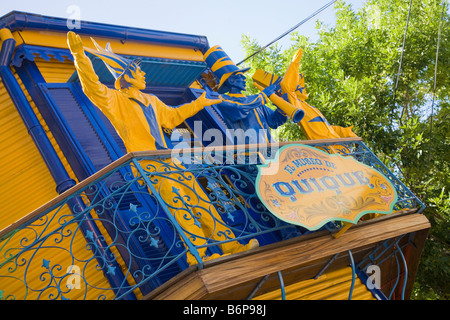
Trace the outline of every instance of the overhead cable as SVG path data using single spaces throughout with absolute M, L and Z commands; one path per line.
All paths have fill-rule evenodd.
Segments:
M 443 0 L 442 5 L 442 9 L 440 19 L 438 34 L 437 46 L 435 62 L 434 78 L 433 89 L 433 95 L 431 108 L 430 125 L 430 133 L 432 137 L 433 122 L 434 104 L 435 103 L 436 85 L 437 71 L 438 65 L 438 61 L 439 51 L 441 36 L 442 23 L 445 6 L 445 0 Z
M 402 66 L 403 56 L 404 53 L 406 40 L 408 27 L 409 23 L 411 10 L 412 6 L 412 0 L 410 0 L 409 9 L 407 17 L 406 26 L 405 28 L 403 42 L 401 54 L 399 65 L 399 69 L 398 69 L 396 82 L 394 90 L 394 103 L 397 89 Z
M 261 48 L 257 51 L 252 54 L 235 65 L 239 65 L 256 55 L 258 54 L 274 43 L 278 41 L 296 29 L 300 26 L 308 21 L 335 3 L 338 0 L 332 0 L 305 19 L 300 22 L 273 40 L 266 45 Z

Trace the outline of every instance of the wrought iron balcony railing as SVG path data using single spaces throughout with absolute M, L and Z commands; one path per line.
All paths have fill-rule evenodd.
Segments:
M 258 239 L 261 246 L 307 233 L 308 230 L 288 224 L 274 217 L 260 202 L 255 191 L 255 179 L 258 173 L 257 165 L 275 154 L 279 145 L 249 146 L 226 148 L 189 149 L 175 157 L 172 151 L 160 151 L 133 153 L 128 154 L 0 232 L 0 299 L 135 299 L 141 297 L 193 264 L 201 268 L 205 260 L 241 248 L 253 239 Z M 398 193 L 399 198 L 395 210 L 411 208 L 423 209 L 423 205 L 380 161 L 359 139 L 341 139 L 338 144 L 344 147 L 346 154 L 380 171 L 391 180 Z M 336 144 L 336 139 L 300 142 L 325 149 Z M 341 223 L 329 223 L 322 228 L 335 232 L 341 227 Z

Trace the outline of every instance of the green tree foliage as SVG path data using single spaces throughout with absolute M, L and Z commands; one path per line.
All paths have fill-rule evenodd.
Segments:
M 450 299 L 450 234 L 449 165 L 450 149 L 449 145 L 450 41 L 449 5 L 447 0 L 413 0 L 404 49 L 403 45 L 410 0 L 368 0 L 360 10 L 356 11 L 342 0 L 335 4 L 336 23 L 332 26 L 317 22 L 319 37 L 315 42 L 294 32 L 291 37 L 292 46 L 285 50 L 275 45 L 263 51 L 246 62 L 251 69 L 248 73 L 250 77 L 257 68 L 282 76 L 296 50 L 301 47 L 304 53 L 300 69 L 306 79 L 306 88 L 309 95 L 308 103 L 320 109 L 330 123 L 342 126 L 355 125 L 354 130 L 387 166 L 399 173 L 402 180 L 426 205 L 424 213 L 433 225 L 423 253 L 413 296 L 418 299 Z M 304 135 L 296 124 L 289 122 L 275 132 L 280 141 L 304 139 Z M 260 49 L 260 44 L 243 35 L 242 43 L 248 55 Z M 435 71 L 439 29 L 440 41 L 436 77 Z M 249 85 L 248 92 L 256 92 L 255 88 Z

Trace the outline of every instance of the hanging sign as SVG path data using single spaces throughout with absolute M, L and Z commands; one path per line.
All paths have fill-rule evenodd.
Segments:
M 345 221 L 355 224 L 364 214 L 373 213 L 387 214 L 392 212 L 394 205 L 397 201 L 397 193 L 390 181 L 381 173 L 349 156 L 343 156 L 336 154 L 329 154 L 312 147 L 298 144 L 284 147 L 279 150 L 275 159 L 258 167 L 259 171 L 256 183 L 257 194 L 265 206 L 277 217 L 289 223 L 298 225 L 311 230 L 317 230 L 329 221 Z

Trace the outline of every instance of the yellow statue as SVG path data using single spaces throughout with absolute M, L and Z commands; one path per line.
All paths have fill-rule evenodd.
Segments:
M 330 125 L 319 109 L 309 105 L 305 100 L 309 97 L 306 93 L 304 79 L 303 75 L 299 74 L 299 65 L 303 52 L 300 48 L 294 56 L 293 59 L 280 83 L 282 94 L 287 96 L 288 102 L 297 108 L 304 111 L 304 117 L 297 124 L 302 128 L 308 140 L 323 139 L 332 139 L 337 138 L 358 137 L 351 131 L 352 127 L 345 127 Z M 260 70 L 256 71 L 253 77 L 256 87 L 262 87 L 270 85 L 279 81 L 279 78 L 275 75 Z
M 67 36 L 69 48 L 74 58 L 74 62 L 84 93 L 109 119 L 124 143 L 128 152 L 150 150 L 167 149 L 163 133 L 163 128 L 172 129 L 207 106 L 223 102 L 219 99 L 207 99 L 204 92 L 197 100 L 177 107 L 168 106 L 155 96 L 141 91 L 146 88 L 145 74 L 139 66 L 140 60 L 131 61 L 113 53 L 109 44 L 103 49 L 91 38 L 97 50 L 84 48 L 80 36 L 70 31 Z M 199 246 L 206 244 L 207 240 L 222 241 L 235 237 L 232 231 L 226 227 L 213 205 L 203 200 L 208 198 L 191 173 L 186 172 L 182 178 L 184 185 L 168 179 L 158 178 L 158 182 L 154 186 L 166 203 L 189 239 L 194 245 Z M 91 63 L 84 50 L 88 51 L 97 56 L 102 60 L 115 78 L 115 89 L 111 89 L 101 83 Z M 219 244 L 224 255 L 240 252 L 258 246 L 258 240 L 252 239 L 246 246 L 236 241 Z M 149 160 L 140 164 L 145 168 L 153 168 L 155 172 L 159 172 L 160 167 L 176 166 L 169 157 L 165 163 Z M 198 248 L 202 260 L 217 258 L 218 254 L 206 257 L 206 248 Z M 198 263 L 193 255 L 188 252 L 187 257 L 188 263 L 192 265 Z M 189 207 L 193 207 L 190 219 L 186 214 L 186 202 Z M 184 202 L 174 199 L 179 195 L 183 198 Z
M 283 92 L 287 94 L 290 103 L 304 110 L 305 115 L 299 124 L 305 133 L 308 139 L 328 139 L 333 138 L 356 137 L 356 136 L 352 131 L 350 126 L 346 128 L 329 124 L 320 111 L 316 108 L 311 106 L 305 102 L 307 96 L 304 92 L 300 91 L 300 88 L 304 88 L 304 78 L 298 73 L 301 58 L 303 54 L 302 49 L 299 49 L 294 56 L 292 61 L 285 74 L 280 84 Z

